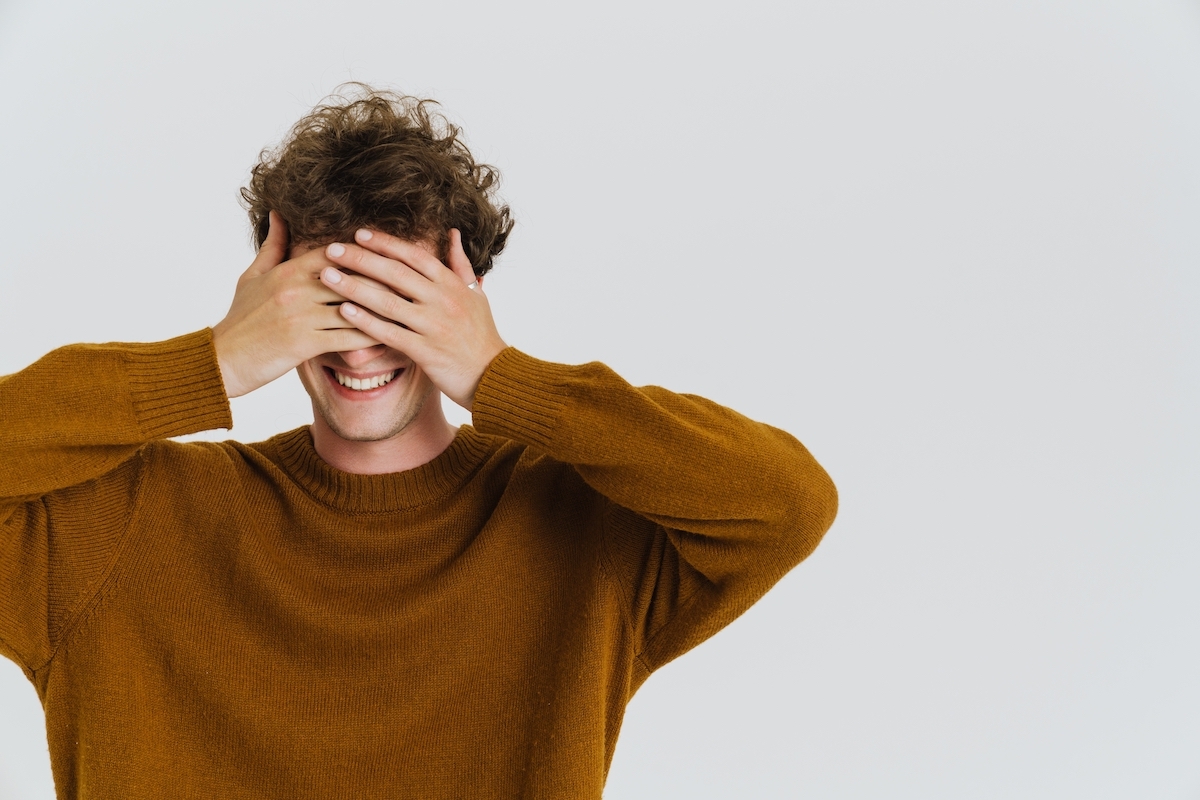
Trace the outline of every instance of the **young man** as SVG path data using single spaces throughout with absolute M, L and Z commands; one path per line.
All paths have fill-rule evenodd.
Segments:
M 648 675 L 736 618 L 814 548 L 836 513 L 836 492 L 824 472 L 793 437 L 699 398 L 629 385 L 604 366 L 550 364 L 504 345 L 481 286 L 511 227 L 508 210 L 493 201 L 494 170 L 475 163 L 450 126 L 414 99 L 370 91 L 355 99 L 317 109 L 256 167 L 245 196 L 260 245 L 258 256 L 239 281 L 230 311 L 214 328 L 151 344 L 77 345 L 56 350 L 20 373 L 0 378 L 0 651 L 22 667 L 44 702 L 55 783 L 62 798 L 599 798 L 627 702 Z M 295 367 L 313 402 L 314 423 L 260 443 L 177 443 L 166 438 L 231 425 L 228 398 L 252 391 Z M 473 425 L 454 430 L 442 414 L 438 391 L 471 411 Z

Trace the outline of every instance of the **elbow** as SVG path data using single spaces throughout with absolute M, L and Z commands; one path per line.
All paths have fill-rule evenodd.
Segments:
M 818 465 L 813 464 L 819 476 L 807 494 L 805 507 L 806 511 L 806 517 L 811 518 L 811 524 L 818 528 L 820 537 L 832 526 L 838 512 L 839 500 L 837 489 L 829 475 Z
M 793 480 L 785 482 L 780 495 L 781 501 L 780 516 L 774 523 L 779 534 L 778 543 L 789 569 L 807 558 L 816 548 L 832 525 L 837 514 L 839 502 L 837 489 L 829 475 L 815 461 L 811 461 Z

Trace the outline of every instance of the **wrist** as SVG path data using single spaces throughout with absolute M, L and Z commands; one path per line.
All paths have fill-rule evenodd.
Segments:
M 224 329 L 220 325 L 214 326 L 212 340 L 221 379 L 227 398 L 231 399 L 247 393 L 242 386 L 228 352 L 228 344 Z
M 240 396 L 244 394 L 236 384 L 233 379 L 231 370 L 226 363 L 218 356 L 218 366 L 222 382 L 227 398 L 232 399 Z
M 483 353 L 482 366 L 475 374 L 475 378 L 463 402 L 458 403 L 468 411 L 473 411 L 475 398 L 484 377 L 498 355 L 509 347 L 497 336 L 495 340 Z

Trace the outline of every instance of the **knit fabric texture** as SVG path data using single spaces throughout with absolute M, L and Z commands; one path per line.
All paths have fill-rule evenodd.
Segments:
M 385 475 L 346 474 L 320 460 L 304 427 L 256 444 L 169 441 L 168 437 L 233 425 L 208 329 L 156 344 L 71 345 L 0 381 L 0 653 L 19 664 L 43 700 L 56 790 L 60 798 L 422 798 L 600 798 L 627 701 L 653 671 L 712 635 L 748 608 L 815 547 L 836 513 L 836 492 L 827 475 L 794 437 L 700 398 L 627 383 L 602 364 L 571 366 L 543 362 L 510 347 L 493 360 L 476 395 L 472 421 L 440 456 L 415 470 Z

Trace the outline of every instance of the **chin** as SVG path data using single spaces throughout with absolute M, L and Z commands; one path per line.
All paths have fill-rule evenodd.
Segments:
M 314 410 L 322 419 L 327 427 L 340 438 L 347 441 L 364 442 L 382 441 L 393 438 L 403 432 L 419 415 L 428 396 L 421 396 L 412 404 L 398 411 L 396 415 L 390 418 L 378 419 L 375 414 L 357 414 L 353 412 L 343 415 L 328 406 L 327 402 L 314 401 Z

